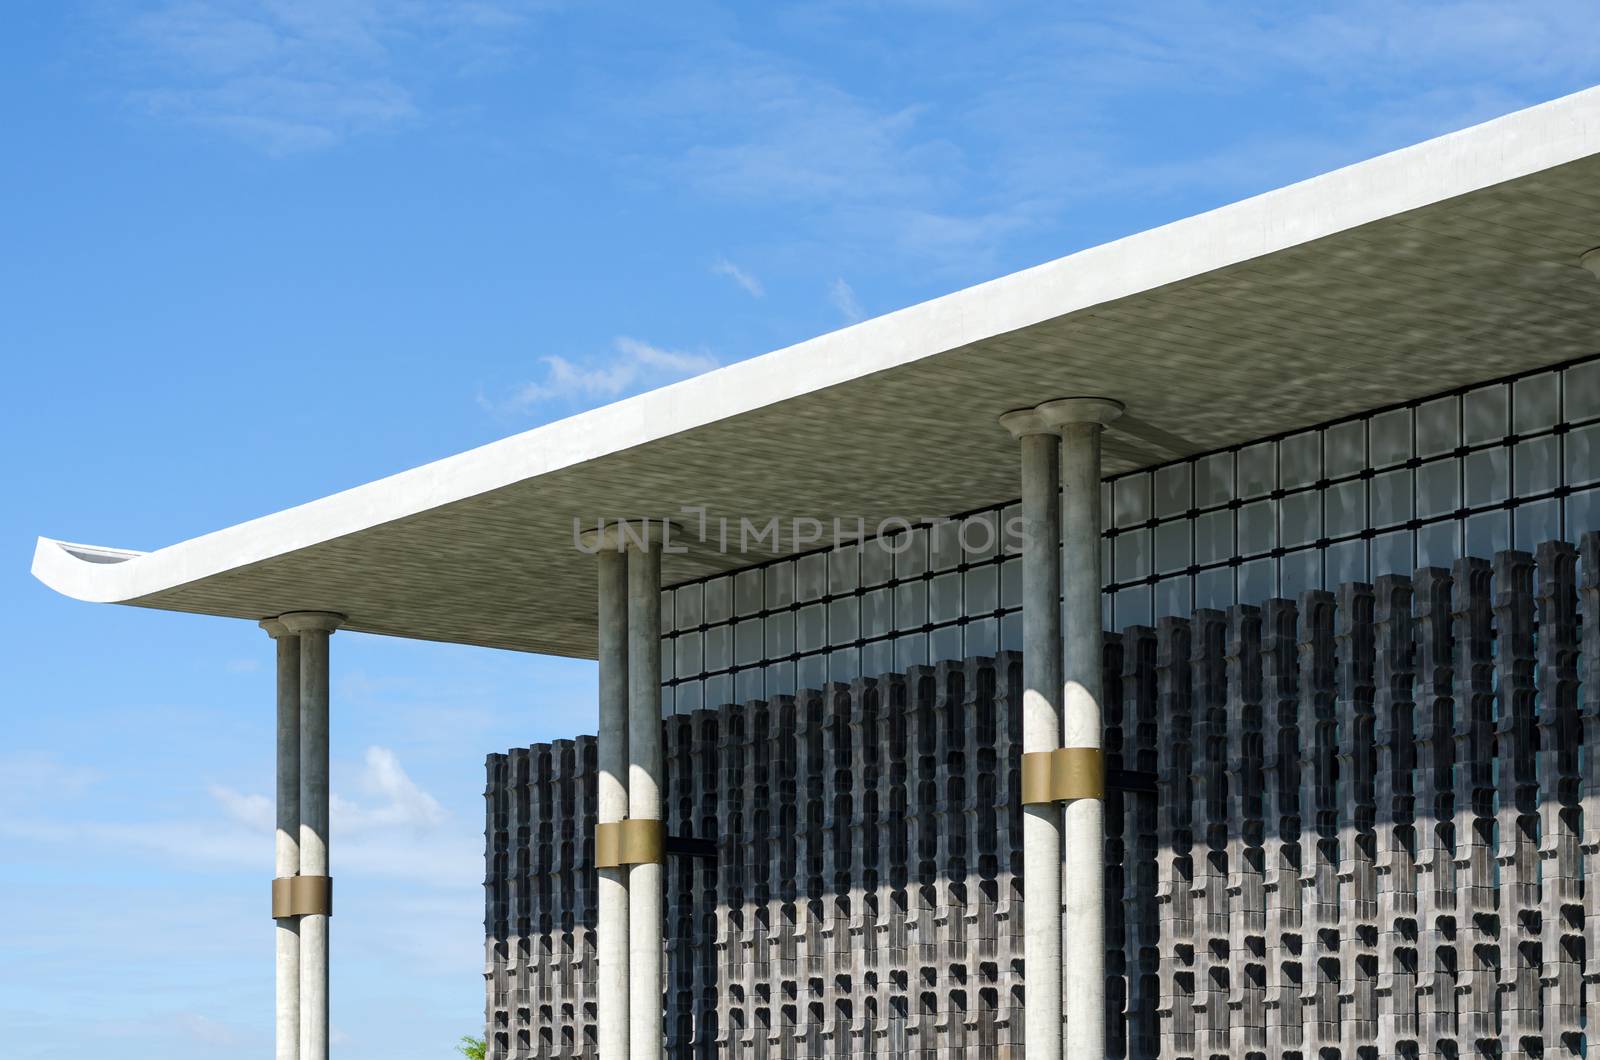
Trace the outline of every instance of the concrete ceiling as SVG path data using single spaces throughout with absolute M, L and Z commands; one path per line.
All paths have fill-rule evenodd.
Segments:
M 609 516 L 671 516 L 688 504 L 728 518 L 938 516 L 1007 500 L 1018 494 L 1015 445 L 995 421 L 1000 412 L 1064 395 L 1101 394 L 1124 400 L 1131 415 L 1203 451 L 1591 353 L 1600 348 L 1600 284 L 1576 262 L 1600 241 L 1600 89 L 1596 89 L 1037 267 L 348 491 L 147 554 L 39 540 L 33 572 L 61 593 L 87 600 L 254 619 L 291 610 L 337 610 L 359 631 L 581 657 L 594 656 L 593 560 L 573 547 L 572 521 Z M 1126 438 L 1108 474 L 1158 460 L 1156 453 Z M 714 569 L 695 557 L 668 557 L 663 577 L 677 582 Z

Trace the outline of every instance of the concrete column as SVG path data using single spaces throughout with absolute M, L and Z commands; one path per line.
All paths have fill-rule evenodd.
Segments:
M 1061 727 L 1059 699 L 1061 667 L 1060 623 L 1059 438 L 1031 409 L 1002 415 L 1001 423 L 1021 442 L 1024 656 L 1023 755 L 1054 751 L 1059 746 Z M 1024 1011 L 1024 1051 L 1028 1060 L 1060 1060 L 1062 1054 L 1061 925 L 1061 811 L 1054 802 L 1023 806 L 1024 957 L 1027 986 Z
M 299 874 L 300 698 L 300 639 L 274 618 L 259 623 L 276 645 L 276 804 L 275 879 L 287 879 Z M 275 972 L 275 1060 L 299 1060 L 299 972 L 300 952 L 298 919 L 293 916 L 275 917 L 276 968 Z
M 1101 678 L 1103 665 L 1101 461 L 1101 442 L 1104 426 L 1122 414 L 1121 404 L 1101 398 L 1074 398 L 1046 403 L 1038 411 L 1061 431 L 1064 662 L 1063 673 L 1063 747 L 1102 750 Z M 1106 1036 L 1105 918 L 1104 913 L 1104 783 L 1098 796 L 1071 798 L 1064 804 L 1064 878 L 1066 1047 L 1068 1057 L 1104 1057 Z
M 597 554 L 598 578 L 597 610 L 598 630 L 599 702 L 597 820 L 602 824 L 622 821 L 628 814 L 629 725 L 628 578 L 627 555 L 608 544 Z M 597 1010 L 599 1060 L 627 1060 L 629 1053 L 629 907 L 627 867 L 599 869 L 597 941 L 598 981 Z
M 660 693 L 660 541 L 653 523 L 647 543 L 630 542 L 627 569 L 627 598 L 629 699 L 628 708 L 628 807 L 631 820 L 660 820 L 662 816 L 661 782 L 663 773 L 662 728 Z M 659 861 L 628 866 L 629 938 L 629 1047 L 631 1060 L 660 1060 L 664 1055 L 663 967 L 664 867 Z
M 295 612 L 279 616 L 285 628 L 299 636 L 300 652 L 300 877 L 328 877 L 329 773 L 328 725 L 329 721 L 329 636 L 341 624 L 341 616 L 320 612 Z M 327 1060 L 329 1037 L 328 954 L 330 913 L 326 911 L 306 913 L 300 917 L 300 1037 L 299 1060 Z

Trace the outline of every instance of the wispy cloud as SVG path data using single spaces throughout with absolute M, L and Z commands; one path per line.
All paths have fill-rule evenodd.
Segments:
M 862 320 L 866 315 L 852 287 L 843 278 L 835 278 L 829 289 L 829 298 L 833 305 L 848 321 L 853 323 Z
M 580 363 L 558 355 L 541 358 L 546 372 L 543 379 L 518 386 L 507 399 L 497 402 L 480 395 L 479 404 L 494 413 L 522 413 L 548 403 L 583 401 L 587 399 L 612 399 L 647 386 L 655 386 L 708 371 L 718 366 L 717 358 L 702 352 L 671 351 L 630 337 L 615 338 L 611 354 Z
M 398 0 L 172 0 L 133 18 L 126 28 L 130 64 L 138 72 L 126 98 L 149 114 L 219 131 L 276 156 L 326 148 L 352 136 L 391 128 L 420 117 L 419 93 L 433 78 L 457 75 L 505 49 L 527 17 L 526 5 L 512 0 L 419 4 Z M 413 55 L 416 41 L 429 41 L 430 48 Z
M 714 274 L 726 276 L 731 279 L 753 297 L 760 298 L 764 296 L 765 292 L 763 285 L 754 275 L 725 258 L 718 258 L 712 265 L 711 270 Z

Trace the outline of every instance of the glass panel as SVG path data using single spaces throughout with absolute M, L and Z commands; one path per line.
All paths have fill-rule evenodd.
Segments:
M 1567 540 L 1576 543 L 1583 534 L 1600 530 L 1600 487 L 1571 494 L 1566 499 L 1565 516 Z
M 1126 582 L 1147 577 L 1150 572 L 1150 531 L 1144 528 L 1122 534 L 1113 540 L 1115 560 L 1114 577 L 1117 582 Z
M 795 664 L 791 660 L 772 664 L 767 667 L 766 688 L 766 695 L 769 699 L 779 695 L 792 695 L 796 690 L 797 677 Z
M 1566 369 L 1564 384 L 1564 416 L 1570 422 L 1576 422 L 1600 415 L 1600 359 Z
M 895 616 L 896 628 L 901 630 L 920 629 L 927 621 L 927 582 L 919 581 L 903 583 L 895 587 Z
M 1268 551 L 1276 546 L 1276 502 L 1268 500 L 1245 505 L 1238 510 L 1238 538 L 1240 555 L 1248 555 Z
M 1369 491 L 1372 521 L 1375 526 L 1385 526 L 1407 521 L 1412 518 L 1413 504 L 1413 494 L 1412 471 L 1403 468 L 1374 476 L 1371 482 Z
M 953 621 L 962 616 L 962 577 L 958 572 L 937 576 L 932 580 L 929 596 L 929 620 L 934 623 Z
M 1571 431 L 1565 435 L 1565 472 L 1567 485 L 1579 485 L 1600 480 L 1600 423 Z
M 1367 580 L 1367 541 L 1357 539 L 1332 545 L 1326 551 L 1326 579 L 1329 588 L 1352 582 L 1361 582 Z
M 1459 419 L 1458 398 L 1447 397 L 1424 404 L 1416 410 L 1417 456 L 1426 457 L 1451 452 L 1459 446 Z
M 967 562 L 979 561 L 997 556 L 1000 550 L 999 512 L 990 511 L 969 517 L 961 525 L 960 542 Z
M 1328 478 L 1335 478 L 1356 473 L 1366 466 L 1365 438 L 1366 434 L 1366 423 L 1360 420 L 1333 425 L 1324 431 L 1324 452 L 1325 472 Z
M 827 587 L 828 569 L 828 557 L 826 553 L 819 552 L 800 557 L 796 561 L 796 599 L 802 602 L 820 599 L 825 595 Z
M 674 639 L 674 655 L 676 666 L 676 676 L 684 678 L 697 676 L 703 672 L 702 657 L 702 641 L 700 632 L 683 632 Z
M 1276 458 L 1275 444 L 1268 442 L 1251 446 L 1239 451 L 1237 455 L 1237 470 L 1240 498 L 1248 498 L 1269 493 L 1276 488 L 1275 462 Z
M 1113 525 L 1119 528 L 1137 525 L 1148 520 L 1151 515 L 1151 477 L 1147 474 L 1137 474 L 1115 480 L 1113 491 Z
M 826 614 L 825 605 L 814 604 L 802 608 L 797 612 L 796 631 L 796 650 L 803 653 L 819 649 L 826 644 Z
M 918 633 L 900 637 L 895 641 L 896 657 L 896 670 L 902 672 L 915 665 L 926 665 L 928 660 L 927 638 L 925 634 Z
M 724 705 L 733 702 L 734 689 L 732 675 L 725 674 L 707 678 L 704 685 L 704 700 L 702 705 L 713 709 Z M 680 703 L 678 713 L 691 713 L 693 708 L 686 710 Z
M 1373 577 L 1390 574 L 1410 576 L 1416 567 L 1414 551 L 1415 537 L 1412 531 L 1402 530 L 1376 536 L 1372 541 L 1371 556 Z
M 867 638 L 879 636 L 889 633 L 893 627 L 893 590 L 886 588 L 866 592 L 862 598 L 861 617 L 861 635 Z
M 764 642 L 764 623 L 759 617 L 740 621 L 735 627 L 735 660 L 738 665 L 747 666 L 762 661 Z
M 1547 373 L 1517 380 L 1514 389 L 1514 428 L 1517 433 L 1524 434 L 1547 429 L 1556 423 L 1560 415 L 1560 376 L 1556 373 Z
M 1315 483 L 1321 476 L 1321 432 L 1311 431 L 1284 438 L 1279 443 L 1280 482 L 1283 489 L 1290 489 Z
M 664 685 L 660 690 L 660 703 L 661 715 L 664 719 L 674 714 L 677 695 L 674 687 Z
M 862 544 L 860 559 L 862 584 L 867 586 L 880 585 L 887 582 L 893 577 L 894 565 L 894 556 L 888 549 L 889 539 L 875 538 Z
M 1517 507 L 1513 513 L 1517 548 L 1533 551 L 1542 543 L 1556 539 L 1560 536 L 1560 517 L 1559 502 L 1552 498 Z
M 1459 459 L 1450 458 L 1423 465 L 1416 470 L 1417 515 L 1421 518 L 1444 515 L 1460 508 Z
M 1141 585 L 1118 591 L 1115 596 L 1113 628 L 1123 628 L 1129 625 L 1148 625 L 1151 620 L 1151 591 L 1149 587 Z
M 704 586 L 704 615 L 707 624 L 725 622 L 732 616 L 732 580 L 727 577 L 720 577 L 706 582 Z
M 827 656 L 820 654 L 802 657 L 797 664 L 796 675 L 796 684 L 798 690 L 821 690 L 827 684 Z
M 852 544 L 835 549 L 828 554 L 829 574 L 829 594 L 840 594 L 854 591 L 860 583 L 859 565 L 858 561 L 860 546 Z
M 1167 573 L 1187 568 L 1191 562 L 1191 544 L 1192 524 L 1186 519 L 1158 525 L 1155 532 L 1157 571 Z
M 1497 552 L 1510 547 L 1509 513 L 1502 511 L 1492 511 L 1468 517 L 1465 524 L 1465 546 L 1467 555 L 1489 559 Z
M 1372 466 L 1381 467 L 1404 462 L 1412 456 L 1412 434 L 1411 409 L 1399 409 L 1372 417 L 1369 427 Z
M 1322 579 L 1323 555 L 1321 550 L 1312 548 L 1284 554 L 1280 562 L 1280 595 L 1292 599 L 1308 589 L 1320 588 L 1323 583 Z
M 677 636 L 663 637 L 660 646 L 660 680 L 664 684 L 677 676 L 675 666 L 676 644 Z
M 1187 615 L 1193 609 L 1192 594 L 1192 578 L 1186 575 L 1165 579 L 1157 583 L 1155 590 L 1154 618 Z
M 766 589 L 765 596 L 767 609 L 777 609 L 790 606 L 795 602 L 794 581 L 794 562 L 786 561 L 766 568 Z
M 935 523 L 930 532 L 931 565 L 934 570 L 947 570 L 959 564 L 962 560 L 962 551 L 960 541 L 960 522 L 952 520 Z
M 1233 453 L 1218 453 L 1198 459 L 1195 464 L 1195 502 L 1197 507 L 1207 507 L 1223 503 L 1233 499 Z
M 1325 510 L 1326 532 L 1331 538 L 1361 532 L 1366 526 L 1366 482 L 1357 478 L 1331 487 L 1325 493 Z
M 965 613 L 970 616 L 995 611 L 998 607 L 998 568 L 994 565 L 987 565 L 966 571 L 965 577 Z
M 661 617 L 660 615 L 661 628 L 664 632 L 676 629 L 675 620 L 675 608 L 674 603 L 676 596 L 676 591 L 672 589 L 664 589 L 660 594 Z
M 1154 501 L 1155 513 L 1159 518 L 1185 513 L 1191 507 L 1193 467 L 1189 462 L 1182 462 L 1159 469 L 1154 473 Z
M 927 571 L 927 528 L 920 528 L 901 535 L 894 547 L 898 547 L 895 560 L 896 575 L 899 579 L 919 575 Z
M 1465 443 L 1470 445 L 1502 439 L 1508 432 L 1507 386 L 1500 384 L 1467 392 L 1463 397 L 1463 420 Z
M 1005 616 L 1001 623 L 1001 649 L 1008 651 L 1021 651 L 1023 647 L 1023 628 L 1021 612 L 1015 612 Z
M 1002 550 L 1009 555 L 1020 555 L 1022 547 L 1021 538 L 1021 510 L 1020 505 L 1013 504 L 1004 508 L 1001 515 Z
M 769 659 L 779 658 L 792 654 L 795 650 L 795 637 L 794 632 L 795 612 L 784 612 L 769 616 L 765 621 L 766 631 L 766 654 Z
M 1502 448 L 1491 448 L 1470 453 L 1465 457 L 1464 474 L 1466 502 L 1469 507 L 1495 503 L 1505 500 L 1509 495 L 1509 450 Z
M 1220 510 L 1198 516 L 1195 521 L 1195 554 L 1197 563 L 1202 564 L 1219 561 L 1232 556 L 1234 551 L 1233 514 L 1232 510 Z
M 867 644 L 862 648 L 861 668 L 863 675 L 874 676 L 894 672 L 895 667 L 894 656 L 894 645 L 892 641 L 886 640 Z
M 963 637 L 962 628 L 958 626 L 947 626 L 933 631 L 929 636 L 929 660 L 930 664 L 961 659 L 963 651 Z
M 1019 607 L 1022 601 L 1022 580 L 1023 562 L 1021 557 L 1007 559 L 1000 565 L 1001 587 L 1001 606 L 1008 608 Z
M 703 683 L 697 680 L 689 682 L 681 683 L 676 686 L 671 702 L 675 713 L 684 714 L 691 713 L 703 706 Z M 664 695 L 663 700 L 663 711 L 669 699 Z
M 830 643 L 837 646 L 852 643 L 857 639 L 859 632 L 859 604 L 857 598 L 852 596 L 833 600 L 829 605 L 828 624 Z
M 716 671 L 729 669 L 732 665 L 732 626 L 721 625 L 708 628 L 704 634 L 704 667 L 706 671 Z
M 998 620 L 992 617 L 970 622 L 965 627 L 965 644 L 964 657 L 992 656 L 998 648 L 999 624 Z
M 1561 468 L 1558 436 L 1548 435 L 1520 442 L 1514 447 L 1514 483 L 1516 495 L 1522 496 L 1554 489 L 1559 483 Z
M 1220 567 L 1200 572 L 1195 576 L 1194 587 L 1194 607 L 1199 608 L 1209 608 L 1224 609 L 1235 604 L 1233 570 L 1229 567 Z
M 703 619 L 703 585 L 696 583 L 676 589 L 675 610 L 678 630 L 691 629 L 701 626 Z
M 1283 547 L 1292 547 L 1313 542 L 1321 536 L 1321 494 L 1314 489 L 1285 495 L 1280 502 L 1281 538 Z
M 1276 561 L 1270 558 L 1265 558 L 1242 564 L 1239 568 L 1239 603 L 1259 605 L 1265 600 L 1276 595 Z
M 763 668 L 758 667 L 738 671 L 735 675 L 735 687 L 736 697 L 734 702 L 745 703 L 763 699 L 765 695 L 765 674 Z
M 750 615 L 763 609 L 763 572 L 758 569 L 739 571 L 735 577 L 734 600 L 736 613 L 741 616 Z
M 1437 567 L 1448 568 L 1461 554 L 1461 527 L 1459 522 L 1452 520 L 1420 527 L 1417 532 L 1417 567 Z
M 860 657 L 856 648 L 852 647 L 833 651 L 829 657 L 829 678 L 831 682 L 848 683 L 860 675 Z

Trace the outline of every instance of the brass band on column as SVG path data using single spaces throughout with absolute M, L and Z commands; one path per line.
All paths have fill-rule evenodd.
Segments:
M 1088 798 L 1103 799 L 1105 795 L 1105 769 L 1103 752 L 1100 748 L 1072 747 L 1023 754 L 1021 762 L 1021 801 L 1023 805 L 1035 805 Z
M 660 820 L 634 818 L 621 821 L 597 824 L 595 834 L 595 868 L 616 868 L 628 865 L 665 863 L 665 836 L 664 823 Z
M 289 876 L 272 879 L 271 898 L 272 918 L 276 920 L 309 915 L 332 915 L 332 880 L 331 876 L 306 875 Z

